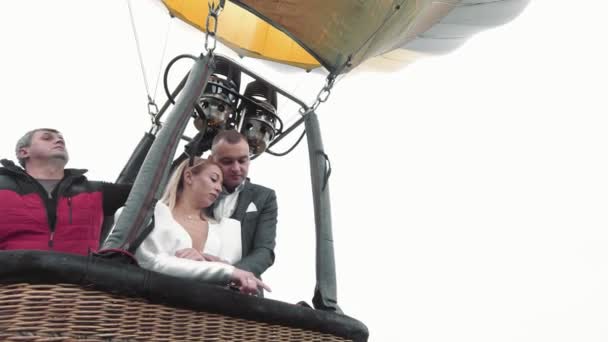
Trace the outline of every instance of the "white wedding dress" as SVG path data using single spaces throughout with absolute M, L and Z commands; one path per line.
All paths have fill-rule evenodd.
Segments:
M 135 256 L 141 267 L 157 272 L 179 277 L 224 284 L 228 282 L 235 268 L 231 265 L 217 262 L 198 261 L 176 257 L 175 253 L 179 250 L 186 248 L 192 248 L 192 239 L 185 229 L 173 218 L 171 211 L 165 204 L 159 201 L 156 205 L 154 213 L 155 225 L 153 229 L 136 251 Z M 242 256 L 240 222 L 225 217 L 219 222 L 210 222 L 208 236 L 205 244 L 204 253 L 214 255 L 232 264 L 240 260 Z

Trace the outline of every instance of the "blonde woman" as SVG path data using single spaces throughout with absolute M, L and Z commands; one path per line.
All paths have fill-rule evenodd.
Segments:
M 224 251 L 230 256 L 230 240 L 221 247 L 222 239 L 215 236 L 219 229 L 213 229 L 218 223 L 209 221 L 205 213 L 221 193 L 223 177 L 221 169 L 214 161 L 195 157 L 191 167 L 188 160 L 183 161 L 175 170 L 170 178 L 163 196 L 156 205 L 154 213 L 154 228 L 138 248 L 135 255 L 141 267 L 158 272 L 174 276 L 193 279 L 225 285 L 230 283 L 244 293 L 257 294 L 262 288 L 270 291 L 269 287 L 249 272 L 236 268 L 219 256 Z

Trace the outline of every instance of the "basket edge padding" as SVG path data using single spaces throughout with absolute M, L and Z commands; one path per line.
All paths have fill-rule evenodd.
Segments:
M 174 277 L 142 269 L 136 266 L 123 264 L 93 256 L 84 256 L 44 251 L 34 251 L 0 251 L 0 283 L 9 284 L 19 283 L 46 284 L 68 283 L 123 296 L 143 298 L 152 303 L 187 309 L 212 313 L 272 324 L 276 324 L 325 333 L 356 341 L 367 341 L 368 329 L 363 323 L 353 318 L 335 313 L 316 310 L 275 300 L 245 295 L 214 285 Z

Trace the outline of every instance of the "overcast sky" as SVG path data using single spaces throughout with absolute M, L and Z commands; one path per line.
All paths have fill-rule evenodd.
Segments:
M 368 325 L 372 341 L 603 341 L 608 340 L 608 224 L 607 98 L 608 80 L 605 4 L 601 1 L 534 0 L 524 13 L 511 23 L 475 36 L 464 47 L 449 55 L 423 60 L 390 74 L 363 69 L 345 76 L 319 111 L 326 150 L 332 161 L 331 192 L 340 304 L 344 311 Z M 12 1 L 0 11 L 1 44 L 0 67 L 3 121 L 0 137 L 0 156 L 13 159 L 15 141 L 28 129 L 51 126 L 64 132 L 71 156 L 70 167 L 87 167 L 90 179 L 114 180 L 150 123 L 146 110 L 146 95 L 125 1 Z M 280 211 L 278 231 L 277 261 L 264 278 L 275 290 L 269 297 L 290 302 L 311 301 L 314 284 L 314 231 L 306 147 L 305 143 L 282 160 L 266 155 L 251 163 L 251 180 L 276 189 Z M 166 14 L 148 0 L 134 6 L 150 88 L 154 90 L 168 19 Z M 323 78 L 317 73 L 306 73 L 245 59 L 244 63 L 254 66 L 310 103 Z M 167 59 L 181 53 L 200 53 L 204 36 L 174 20 L 170 30 Z M 281 151 L 289 145 L 287 141 L 275 149 Z M 183 75 L 177 70 L 171 82 Z M 164 101 L 160 86 L 157 99 Z

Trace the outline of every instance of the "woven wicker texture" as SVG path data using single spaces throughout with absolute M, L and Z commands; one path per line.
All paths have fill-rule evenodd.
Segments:
M 216 314 L 180 309 L 149 303 L 142 299 L 122 297 L 69 284 L 42 285 L 20 284 L 0 285 L 0 341 L 81 341 L 212 341 L 345 341 L 344 339 L 331 335 L 284 326 L 257 322 Z

